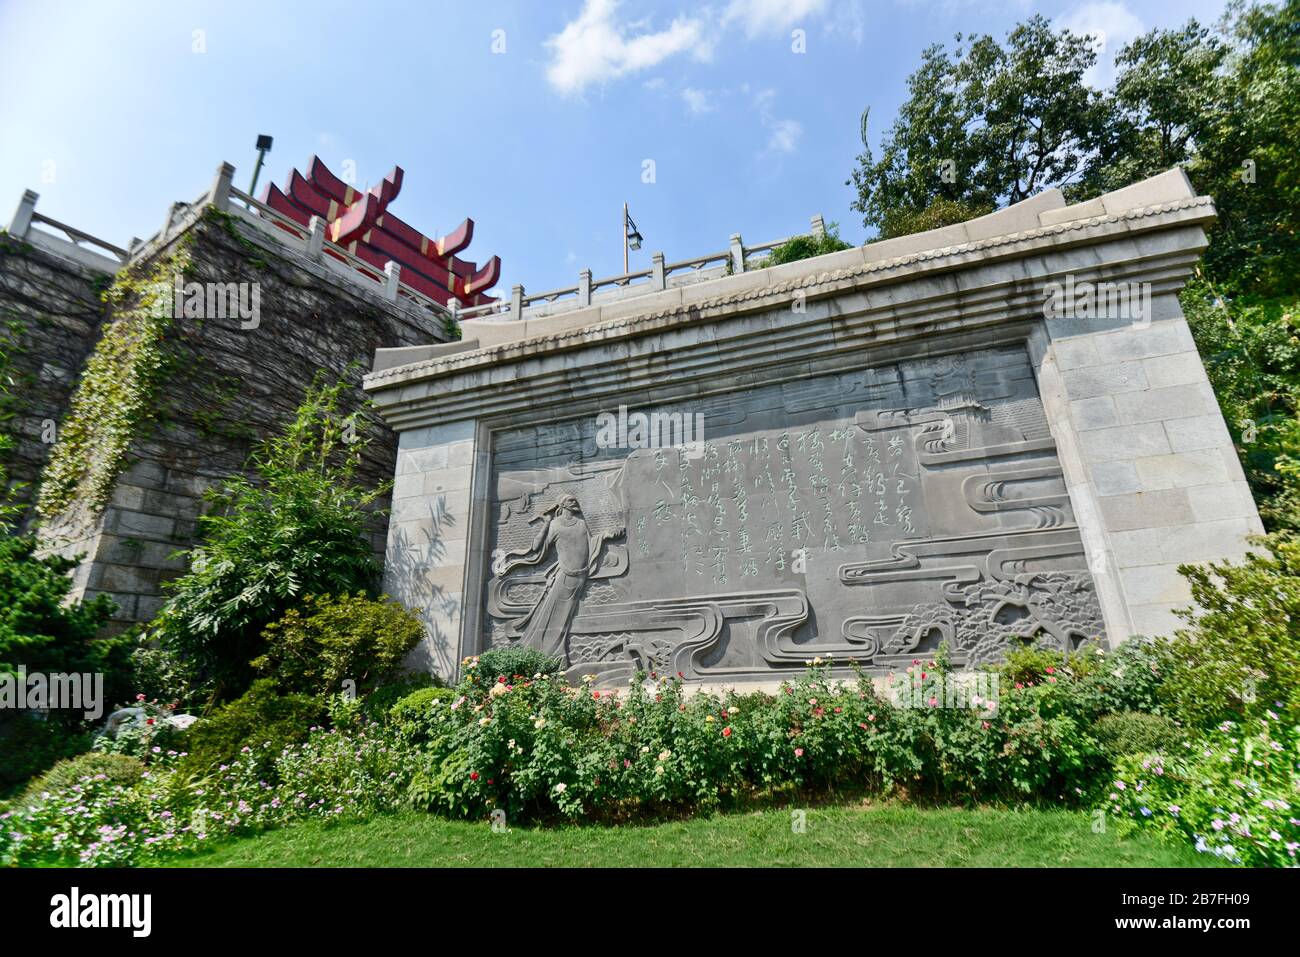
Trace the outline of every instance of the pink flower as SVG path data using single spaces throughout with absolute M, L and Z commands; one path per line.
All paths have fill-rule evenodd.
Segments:
M 794 750 L 796 757 L 802 757 L 804 753 L 804 749 L 797 746 Z
M 732 733 L 732 729 L 729 727 L 724 727 L 721 734 L 725 737 L 730 737 Z

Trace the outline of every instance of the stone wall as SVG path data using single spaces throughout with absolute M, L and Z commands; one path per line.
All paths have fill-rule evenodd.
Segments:
M 573 668 L 621 682 L 636 665 L 665 662 L 700 682 L 775 680 L 815 655 L 886 670 L 944 640 L 974 663 L 1015 641 L 1048 641 L 1060 647 L 1171 631 L 1188 596 L 1176 564 L 1239 557 L 1261 526 L 1176 298 L 1202 249 L 1214 206 L 1176 170 L 1083 204 L 1068 207 L 1057 190 L 968 223 L 784 265 L 544 317 L 462 323 L 464 342 L 380 355 L 365 385 L 400 438 L 384 587 L 424 616 L 431 636 L 415 662 L 452 677 L 462 658 L 498 644 L 532 644 L 561 654 Z M 709 557 L 725 542 L 761 542 L 769 504 L 759 500 L 770 443 L 809 437 L 813 428 L 835 433 L 835 468 L 862 469 L 875 453 L 894 471 L 881 494 L 837 490 L 791 452 L 789 500 L 824 504 L 826 520 L 807 538 L 783 541 L 785 563 L 802 551 L 800 568 L 760 566 L 752 576 L 728 553 L 725 576 L 694 575 L 692 508 Z M 591 440 L 593 419 L 622 405 L 631 410 L 672 409 L 705 417 L 705 475 L 682 448 L 661 449 L 667 469 L 631 445 L 615 454 Z M 1048 308 L 1051 288 L 1130 290 L 1137 299 L 1120 312 Z M 879 497 L 885 528 L 850 542 L 845 529 Z M 658 523 L 681 534 L 680 554 L 650 533 Z M 736 503 L 739 487 L 749 491 L 748 515 Z
M 25 484 L 16 494 L 17 502 L 30 505 L 49 454 L 57 423 L 61 421 L 87 355 L 96 340 L 106 313 L 99 294 L 111 277 L 0 232 L 0 348 L 5 349 L 9 375 L 7 419 L 2 428 L 17 441 L 4 463 L 11 481 Z M 30 526 L 33 517 L 29 511 L 22 526 Z
M 44 519 L 40 534 L 50 550 L 85 556 L 75 573 L 76 596 L 109 595 L 119 606 L 116 618 L 120 626 L 153 618 L 163 601 L 162 583 L 184 571 L 184 560 L 172 554 L 193 544 L 204 491 L 222 478 L 242 470 L 253 445 L 288 422 L 318 371 L 360 385 L 363 359 L 381 347 L 397 347 L 443 340 L 447 332 L 432 315 L 403 302 L 393 303 L 313 261 L 236 218 L 209 208 L 190 226 L 132 269 L 141 273 L 181 248 L 189 259 L 186 283 L 256 283 L 261 307 L 256 324 L 239 318 L 171 317 L 165 337 L 169 374 L 130 443 L 125 464 L 103 509 L 88 508 L 84 497 L 76 498 L 62 514 Z M 392 478 L 396 437 L 376 419 L 358 478 L 373 485 Z M 384 519 L 376 517 L 373 542 L 382 553 Z M 365 400 L 358 387 L 353 396 L 358 404 Z

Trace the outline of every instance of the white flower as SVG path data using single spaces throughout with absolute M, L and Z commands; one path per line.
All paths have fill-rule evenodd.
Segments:
M 728 709 L 728 714 L 733 716 L 738 714 L 740 710 L 737 706 L 733 706 Z
M 490 717 L 483 717 L 478 722 L 480 726 L 487 726 L 490 722 Z
M 540 729 L 544 727 L 546 723 L 545 718 L 540 717 L 534 722 L 534 726 L 536 729 Z
M 648 746 L 643 746 L 641 749 L 641 753 L 645 754 L 649 752 L 649 750 Z
M 561 782 L 555 786 L 555 793 L 562 794 L 566 792 L 567 788 L 567 784 Z
M 659 753 L 658 758 L 659 761 L 666 761 L 671 755 L 671 751 L 666 749 Z

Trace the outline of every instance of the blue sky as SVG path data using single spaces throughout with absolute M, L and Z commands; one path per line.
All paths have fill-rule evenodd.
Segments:
M 855 243 L 867 238 L 844 182 L 860 149 L 859 116 L 869 106 L 873 144 L 892 120 L 923 48 L 961 31 L 1003 35 L 1014 23 L 1038 11 L 1063 25 L 1106 32 L 1108 51 L 1150 27 L 1218 19 L 1223 0 L 1060 2 L 1029 0 L 720 0 L 713 4 L 595 0 L 454 3 L 106 2 L 0 0 L 0 217 L 5 223 L 25 187 L 39 191 L 41 212 L 121 245 L 157 230 L 171 201 L 199 196 L 222 159 L 236 164 L 236 186 L 247 189 L 259 132 L 276 137 L 264 174 L 280 182 L 316 152 L 338 173 L 351 160 L 360 187 L 377 182 L 396 163 L 407 173 L 393 212 L 430 235 L 441 235 L 470 215 L 478 226 L 469 259 L 503 258 L 501 294 L 520 281 L 533 293 L 572 283 L 584 265 L 600 277 L 621 272 L 620 205 L 626 201 L 646 241 L 632 268 L 648 267 L 650 252 L 662 249 L 670 261 L 723 249 L 734 231 L 752 244 L 806 231 L 811 214 L 821 213 Z M 795 30 L 803 30 L 805 52 L 795 52 Z M 653 161 L 654 182 L 645 182 L 646 160 Z

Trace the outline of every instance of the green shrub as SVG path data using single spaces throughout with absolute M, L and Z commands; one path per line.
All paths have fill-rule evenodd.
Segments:
M 50 720 L 34 713 L 19 711 L 0 720 L 0 756 L 0 795 L 14 792 L 33 777 L 49 769 L 59 761 L 80 754 L 90 748 L 93 737 L 89 725 L 83 724 L 68 726 L 57 720 Z
M 1174 666 L 1161 692 L 1171 706 L 1173 715 L 1189 728 L 1207 728 L 1226 720 L 1242 720 L 1259 716 L 1267 710 L 1282 711 L 1290 719 L 1300 713 L 1300 538 L 1279 534 L 1260 540 L 1260 550 L 1249 552 L 1241 563 L 1222 562 L 1203 566 L 1182 566 L 1179 571 L 1191 582 L 1192 596 L 1198 608 L 1181 613 L 1190 626 L 1178 631 L 1173 647 Z
M 1300 860 L 1300 817 L 1296 812 L 1296 799 L 1300 789 L 1300 726 L 1268 711 L 1243 723 L 1227 721 L 1168 754 L 1136 755 L 1121 759 L 1102 809 L 1128 827 L 1148 829 L 1193 844 L 1199 850 L 1250 866 L 1295 866 Z
M 407 610 L 383 596 L 376 600 L 358 594 L 333 597 L 307 596 L 298 608 L 294 608 L 264 630 L 263 637 L 266 653 L 250 662 L 255 670 L 271 679 L 281 690 L 318 695 L 340 691 L 347 680 L 355 683 L 351 690 L 366 695 L 395 671 L 424 634 L 424 625 Z
M 271 680 L 257 680 L 240 699 L 219 707 L 210 715 L 197 722 L 185 733 L 182 744 L 188 754 L 181 763 L 189 770 L 203 774 L 233 762 L 245 749 L 260 756 L 263 766 L 268 765 L 285 746 L 306 740 L 312 727 L 323 722 L 327 708 L 321 700 L 298 694 L 279 695 Z
M 1124 641 L 1115 649 L 1102 655 L 1103 663 L 1091 676 L 1092 691 L 1097 695 L 1100 711 L 1114 713 L 1137 711 L 1158 714 L 1162 712 L 1161 689 L 1172 671 L 1175 658 L 1175 649 L 1169 639 L 1134 636 Z
M 772 249 L 769 256 L 757 263 L 760 268 L 774 266 L 806 259 L 851 248 L 850 244 L 838 236 L 838 224 L 832 223 L 827 226 L 825 233 L 819 236 L 810 234 L 792 237 L 783 244 Z
M 194 683 L 214 690 L 219 700 L 229 700 L 245 691 L 253 677 L 250 662 L 266 652 L 265 626 L 280 619 L 306 595 L 372 593 L 378 570 L 367 534 L 371 505 L 386 488 L 364 489 L 354 478 L 366 441 L 360 437 L 360 413 L 344 414 L 345 383 L 322 387 L 319 380 L 310 387 L 296 417 L 283 432 L 260 445 L 251 458 L 254 479 L 241 475 L 229 478 L 207 495 L 212 509 L 199 518 L 201 544 L 190 551 L 190 571 L 167 585 L 171 593 L 149 636 L 192 669 Z
M 136 758 L 147 764 L 151 764 L 157 755 L 175 750 L 184 734 L 167 720 L 175 714 L 175 704 L 143 699 L 144 695 L 137 695 L 137 700 L 129 705 L 144 712 L 143 718 L 127 722 L 118 727 L 114 736 L 103 732 L 94 739 L 93 750 L 104 754 L 125 755 Z
M 502 678 L 509 680 L 517 678 L 530 679 L 537 675 L 555 675 L 562 669 L 562 660 L 530 647 L 520 646 L 486 651 L 475 658 L 466 659 L 464 672 L 466 679 L 484 686 L 490 685 Z
M 388 719 L 395 704 L 420 690 L 430 690 L 443 687 L 441 679 L 436 675 L 420 672 L 402 675 L 381 684 L 363 698 L 362 705 L 362 713 L 369 719 L 382 722 Z
M 447 708 L 460 694 L 453 689 L 429 687 L 420 689 L 404 697 L 392 705 L 386 717 L 387 723 L 395 727 L 402 739 L 413 744 L 425 745 L 438 724 L 435 708 Z
M 30 783 L 19 802 L 25 802 L 43 793 L 63 790 L 85 779 L 103 775 L 105 780 L 115 784 L 132 785 L 140 780 L 145 770 L 145 764 L 137 758 L 121 754 L 110 754 L 92 751 L 58 762 L 48 771 Z
M 1171 750 L 1181 742 L 1182 736 L 1174 722 L 1163 716 L 1134 711 L 1128 711 L 1105 715 L 1092 725 L 1092 735 L 1106 752 L 1116 758 L 1128 755 L 1143 755 Z

